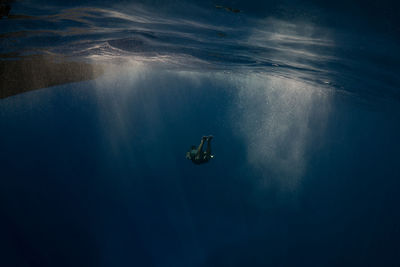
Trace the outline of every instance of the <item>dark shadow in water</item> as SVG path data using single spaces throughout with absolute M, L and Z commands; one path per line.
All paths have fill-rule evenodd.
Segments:
M 94 79 L 103 74 L 103 70 L 102 66 L 90 64 L 85 62 L 69 61 L 63 57 L 47 56 L 38 56 L 40 55 L 24 57 L 16 60 L 6 60 L 10 55 L 0 55 L 0 99 L 14 95 L 30 91 L 57 85 Z
M 225 9 L 225 10 L 230 12 L 237 13 L 241 12 L 241 10 L 229 7 L 227 7 L 220 5 L 216 5 L 214 6 L 218 9 Z
M 10 3 L 14 1 L 4 0 L 0 0 L 0 19 L 4 18 L 2 17 L 6 17 L 8 16 L 11 9 Z

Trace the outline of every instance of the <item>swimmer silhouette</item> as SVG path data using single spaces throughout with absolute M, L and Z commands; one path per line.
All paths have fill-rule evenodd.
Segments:
M 199 146 L 197 148 L 193 145 L 190 150 L 186 153 L 186 158 L 191 160 L 194 164 L 202 164 L 207 162 L 212 158 L 215 156 L 211 155 L 211 140 L 214 136 L 203 136 Z M 203 151 L 203 148 L 205 141 L 208 141 L 207 147 L 206 151 Z

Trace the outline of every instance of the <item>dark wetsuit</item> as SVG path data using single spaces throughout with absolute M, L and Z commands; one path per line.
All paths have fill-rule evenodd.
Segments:
M 213 156 L 211 154 L 211 142 L 212 136 L 208 137 L 203 137 L 200 144 L 197 149 L 194 145 L 189 152 L 187 152 L 186 157 L 191 160 L 195 164 L 200 164 L 208 162 Z M 203 147 L 206 140 L 208 141 L 206 151 L 203 151 Z

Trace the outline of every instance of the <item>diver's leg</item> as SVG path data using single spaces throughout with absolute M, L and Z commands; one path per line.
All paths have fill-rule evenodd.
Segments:
M 211 142 L 212 136 L 210 136 L 207 138 L 208 142 L 207 145 L 206 154 L 208 157 L 211 156 Z
M 205 138 L 204 135 L 201 141 L 199 146 L 198 147 L 196 155 L 196 158 L 200 158 L 201 157 L 203 152 L 202 152 L 205 140 L 206 140 L 206 136 Z

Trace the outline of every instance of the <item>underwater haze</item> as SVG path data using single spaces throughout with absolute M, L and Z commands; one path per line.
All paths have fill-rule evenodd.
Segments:
M 81 266 L 105 267 L 146 266 L 201 267 L 218 266 L 400 266 L 400 53 L 399 3 L 392 1 L 324 1 L 188 0 L 90 1 L 0 0 L 0 266 L 10 267 Z M 184 157 L 192 145 L 198 146 L 203 135 L 213 135 L 212 150 L 214 157 L 208 163 L 196 165 Z

